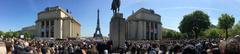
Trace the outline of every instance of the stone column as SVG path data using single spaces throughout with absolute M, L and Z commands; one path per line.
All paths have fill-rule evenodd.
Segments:
M 128 39 L 129 41 L 130 32 L 129 28 L 131 27 L 129 27 L 130 23 L 128 20 L 127 25 L 127 29 L 126 27 L 127 31 L 126 33 L 127 35 L 125 36 L 127 41 Z
M 57 19 L 56 21 L 55 19 L 54 26 L 54 38 L 58 38 L 62 39 L 63 38 L 62 35 L 62 21 L 63 23 L 62 19 Z
M 146 20 L 146 29 L 145 27 L 146 31 L 146 40 L 150 39 L 149 38 L 149 34 L 148 36 L 149 29 L 148 28 L 149 24 Z
M 53 35 L 54 33 L 54 38 L 59 38 L 59 32 L 58 34 L 59 30 L 59 26 L 58 19 L 55 19 L 54 22 L 54 26 L 53 24 L 54 28 L 54 32 Z
M 59 25 L 60 29 L 60 34 L 59 32 L 60 36 L 60 40 L 61 39 L 63 38 L 62 33 L 62 29 L 63 25 L 62 27 L 63 20 L 61 19 L 59 20 L 60 26 Z
M 69 33 L 70 36 L 68 36 L 72 38 L 73 37 L 77 37 L 77 35 L 75 36 L 74 34 L 73 36 L 74 32 L 72 35 L 72 30 L 75 31 L 77 31 L 73 29 L 76 28 L 73 26 L 72 25 L 71 21 L 72 23 L 71 19 L 69 23 L 70 23 L 69 30 L 70 28 Z M 73 27 L 74 27 L 75 28 L 73 28 Z
M 146 23 L 147 22 L 143 21 L 143 39 L 146 40 Z
M 36 25 L 37 33 L 36 31 L 37 37 L 41 37 L 41 21 L 39 21 L 35 24 L 38 24 Z
M 40 21 L 39 24 L 40 22 L 40 36 L 41 38 L 44 37 L 44 21 Z M 43 35 L 42 33 L 43 31 Z
M 149 32 L 148 31 L 149 34 L 148 35 L 149 39 L 147 40 L 151 40 L 151 22 L 147 23 L 149 24 L 149 28 L 148 26 Z
M 157 26 L 156 29 L 156 36 L 157 34 L 156 40 L 159 40 L 159 32 L 160 34 L 159 30 L 160 32 L 159 23 L 157 23 L 156 26 Z
M 138 27 L 137 31 L 138 29 L 137 33 L 138 31 L 137 35 L 138 39 L 136 40 L 140 40 L 143 39 L 143 30 L 142 21 L 138 21 L 138 26 L 136 27 Z
M 156 37 L 156 36 L 155 33 L 156 33 L 155 29 L 156 31 L 155 26 L 156 26 L 155 23 L 155 21 L 152 25 L 153 32 L 152 37 L 154 41 Z
M 42 21 L 44 22 L 44 27 L 43 25 L 44 29 L 44 37 L 43 35 L 44 39 L 46 36 L 46 32 L 47 34 L 46 29 L 46 23 L 47 25 L 46 20 Z
M 139 40 L 141 38 L 140 33 L 140 29 L 139 31 L 140 27 L 140 21 L 135 22 L 137 23 L 136 26 L 137 24 L 136 29 L 137 29 L 136 32 L 137 32 L 135 37 L 137 38 L 134 40 Z
M 162 24 L 159 23 L 158 25 L 159 31 L 158 30 L 159 35 L 158 33 L 159 37 L 158 35 L 160 41 L 162 38 Z
M 48 28 L 48 37 L 51 37 L 51 28 L 52 30 L 51 25 L 51 20 L 47 21 L 49 22 L 48 25 L 49 23 Z

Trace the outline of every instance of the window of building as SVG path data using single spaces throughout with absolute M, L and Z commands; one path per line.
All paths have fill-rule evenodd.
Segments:
M 158 24 L 155 24 L 155 28 L 159 27 L 158 26 Z
M 49 24 L 49 21 L 46 21 L 46 25 L 48 28 Z
M 41 21 L 41 28 L 45 27 L 44 26 L 44 21 Z
M 149 37 L 149 33 L 147 31 L 146 36 L 147 40 L 151 39 Z
M 54 24 L 54 20 L 50 20 L 52 21 L 50 22 L 52 27 Z
M 41 37 L 44 37 L 44 32 L 41 32 Z
M 155 36 L 155 40 L 157 40 L 158 39 L 157 34 L 156 32 Z
M 49 32 L 47 30 L 46 35 L 46 37 L 49 37 Z
M 51 24 L 51 26 L 50 35 L 51 33 L 50 37 L 54 37 L 54 28 L 53 24 L 54 26 L 54 21 L 52 19 Z
M 51 37 L 54 37 L 54 33 L 55 32 L 51 31 Z

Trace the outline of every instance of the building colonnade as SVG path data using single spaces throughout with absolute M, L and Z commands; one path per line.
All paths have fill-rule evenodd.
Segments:
M 129 32 L 128 30 L 129 33 L 128 38 L 130 40 L 159 40 L 161 35 L 160 36 L 161 31 L 160 33 L 161 29 L 160 31 L 161 25 L 161 23 L 159 22 L 150 21 L 144 20 L 140 20 L 136 21 L 129 21 L 128 25 L 129 27 L 128 28 Z M 131 27 L 131 25 L 135 26 L 133 25 L 134 23 L 136 27 Z M 134 30 L 135 31 L 130 31 L 130 30 Z M 131 33 L 131 32 L 135 32 L 136 33 Z

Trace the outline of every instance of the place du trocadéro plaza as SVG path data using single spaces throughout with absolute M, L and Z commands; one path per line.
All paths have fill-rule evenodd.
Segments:
M 236 0 L 227 1 L 223 0 L 180 0 L 182 1 L 174 0 L 3 0 L 0 4 L 1 9 L 0 10 L 0 54 L 240 54 L 240 12 L 240 8 L 236 6 L 240 3 L 240 1 Z

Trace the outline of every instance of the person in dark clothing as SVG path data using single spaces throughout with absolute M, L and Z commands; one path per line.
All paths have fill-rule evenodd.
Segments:
M 44 46 L 41 48 L 42 54 L 46 54 L 47 52 L 47 48 L 48 47 Z
M 112 41 L 111 40 L 107 42 L 107 48 L 108 52 L 112 53 L 111 52 L 112 48 Z
M 213 48 L 212 51 L 213 54 L 220 54 L 220 49 L 218 48 Z
M 64 48 L 65 47 L 61 46 L 59 48 L 59 54 L 64 54 Z
M 68 49 L 69 54 L 73 54 L 74 52 L 74 50 L 72 46 L 69 46 Z
M 75 50 L 74 53 L 75 54 L 82 54 L 82 49 L 79 48 Z
M 173 49 L 174 54 L 176 54 L 180 52 L 181 48 L 179 45 L 175 45 Z
M 196 48 L 192 45 L 188 45 L 184 47 L 182 54 L 197 54 L 197 52 Z
M 140 50 L 141 52 L 141 50 L 140 46 L 135 46 L 137 47 L 136 52 L 137 50 L 137 54 L 141 54 Z
M 160 45 L 160 49 L 162 52 L 162 54 L 166 54 L 167 50 L 167 47 L 164 45 Z
M 136 46 L 133 46 L 131 49 L 131 53 L 134 54 L 135 54 L 136 50 Z
M 147 50 L 147 53 L 149 54 L 152 49 L 151 45 Z
M 104 54 L 104 50 L 106 49 L 106 45 L 102 43 L 98 43 L 100 44 L 97 44 L 97 49 L 99 53 L 100 54 Z
M 172 54 L 174 49 L 174 46 L 170 46 L 169 50 L 169 54 Z

